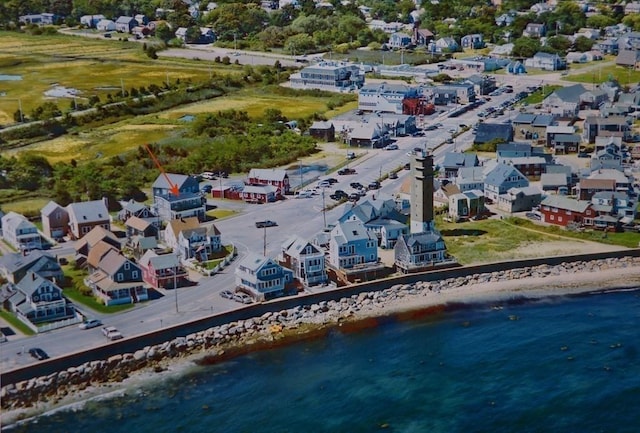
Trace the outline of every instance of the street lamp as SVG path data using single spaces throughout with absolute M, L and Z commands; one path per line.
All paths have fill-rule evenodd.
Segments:
M 176 313 L 179 313 L 178 299 L 177 280 L 177 275 L 180 263 L 180 255 L 179 250 L 176 254 L 176 258 L 177 260 L 176 265 L 174 269 L 174 282 L 173 286 L 175 297 L 175 309 Z

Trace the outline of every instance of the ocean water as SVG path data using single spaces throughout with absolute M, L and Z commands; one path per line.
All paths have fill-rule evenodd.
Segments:
M 216 365 L 194 367 L 188 372 L 113 398 L 87 402 L 81 409 L 59 411 L 7 429 L 12 432 L 160 433 L 165 432 L 443 432 L 640 432 L 640 290 L 574 297 L 555 298 L 516 304 L 465 306 L 418 321 L 385 320 L 376 327 L 349 333 L 334 332 L 326 338 L 256 353 Z

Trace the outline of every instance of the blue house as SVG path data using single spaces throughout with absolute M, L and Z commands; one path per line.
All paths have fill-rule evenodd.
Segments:
M 344 214 L 339 218 L 339 222 L 353 221 L 357 221 L 363 224 L 367 231 L 377 239 L 380 246 L 384 248 L 392 248 L 399 237 L 408 233 L 407 218 L 397 210 L 395 200 L 391 198 L 386 199 L 379 197 L 376 199 L 369 199 L 347 208 Z
M 368 264 L 378 264 L 377 244 L 377 240 L 374 235 L 369 232 L 361 221 L 350 221 L 340 222 L 333 228 L 329 247 L 330 255 L 330 264 L 337 269 L 347 269 Z
M 391 35 L 387 44 L 389 48 L 399 49 L 408 47 L 412 42 L 411 36 L 405 33 L 397 32 Z
M 487 175 L 485 179 L 484 193 L 486 198 L 497 203 L 499 195 L 507 193 L 508 190 L 512 188 L 521 188 L 529 186 L 529 181 L 519 170 L 512 166 L 502 163 L 498 163 Z
M 460 44 L 463 49 L 479 49 L 484 48 L 485 45 L 482 34 L 470 34 L 462 37 L 461 40 L 461 44 Z
M 516 62 L 511 62 L 508 64 L 506 69 L 509 74 L 517 75 L 522 74 L 526 74 L 527 72 L 525 67 L 523 63 L 519 61 L 514 61 Z
M 205 207 L 206 199 L 200 194 L 198 181 L 196 177 L 178 174 L 160 174 L 152 186 L 152 194 L 157 215 L 164 221 L 189 217 L 196 217 L 202 221 L 205 217 Z M 178 188 L 178 194 L 174 194 L 172 190 L 173 185 Z
M 235 272 L 236 285 L 238 290 L 248 294 L 257 301 L 263 301 L 290 294 L 298 293 L 292 284 L 294 272 L 282 266 L 272 259 L 253 253 L 248 253 L 239 263 L 238 267 Z

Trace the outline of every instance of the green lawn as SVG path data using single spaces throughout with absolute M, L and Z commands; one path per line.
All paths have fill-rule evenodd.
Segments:
M 525 247 L 530 244 L 558 240 L 558 236 L 579 240 L 590 241 L 633 248 L 637 247 L 640 241 L 640 233 L 607 233 L 606 238 L 602 231 L 571 232 L 555 226 L 541 226 L 520 218 L 508 218 L 504 220 L 493 219 L 460 223 L 446 223 L 438 216 L 436 226 L 441 232 L 446 243 L 448 252 L 462 264 L 474 264 L 518 258 L 514 256 L 514 250 Z
M 593 67 L 583 73 L 571 74 L 564 78 L 569 81 L 590 84 L 597 84 L 606 81 L 610 78 L 617 80 L 622 85 L 636 84 L 640 79 L 640 72 L 632 69 L 621 66 L 618 66 L 610 62 L 597 64 L 591 63 Z
M 9 323 L 10 326 L 16 328 L 20 332 L 28 336 L 37 334 L 34 331 L 18 319 L 11 313 L 7 311 L 0 307 L 0 317 L 4 320 Z
M 116 313 L 133 308 L 133 304 L 129 304 L 110 306 L 106 306 L 100 302 L 93 296 L 88 294 L 91 291 L 85 286 L 83 281 L 87 274 L 86 271 L 77 269 L 71 264 L 63 267 L 65 278 L 65 282 L 63 290 L 64 295 L 74 303 L 91 309 L 97 312 L 104 313 Z

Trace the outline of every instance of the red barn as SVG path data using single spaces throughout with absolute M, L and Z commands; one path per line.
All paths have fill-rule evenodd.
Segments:
M 289 193 L 290 189 L 289 178 L 285 170 L 279 169 L 251 169 L 248 178 L 247 184 L 256 186 L 261 185 L 269 185 L 277 187 L 277 199 Z

